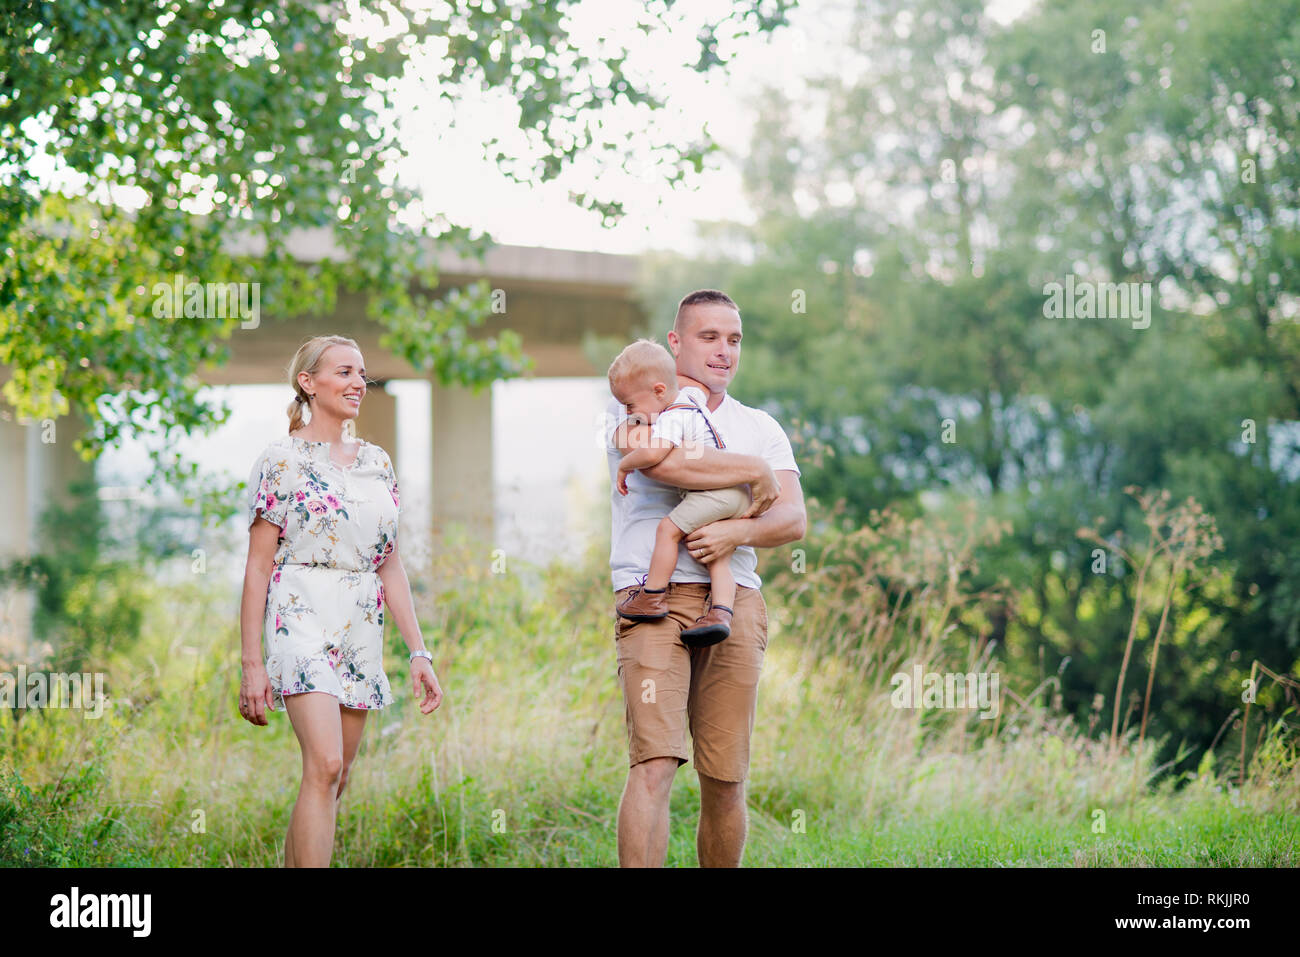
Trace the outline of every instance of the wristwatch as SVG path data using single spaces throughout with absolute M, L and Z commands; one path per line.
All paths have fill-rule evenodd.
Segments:
M 432 664 L 432 653 L 426 649 L 419 649 L 410 653 L 410 662 L 413 662 L 418 657 L 424 658 Z

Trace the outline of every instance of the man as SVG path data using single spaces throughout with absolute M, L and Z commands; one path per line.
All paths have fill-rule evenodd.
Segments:
M 617 618 L 615 639 L 629 741 L 630 770 L 618 813 L 618 849 L 621 866 L 662 866 L 666 857 L 671 787 L 677 768 L 688 760 L 686 733 L 689 726 L 702 793 L 696 848 L 700 866 L 740 866 L 747 828 L 745 788 L 760 673 L 767 641 L 767 617 L 754 547 L 774 547 L 802 538 L 807 520 L 797 467 L 788 438 L 770 414 L 743 405 L 726 394 L 740 361 L 742 330 L 738 307 L 724 292 L 701 289 L 682 298 L 667 340 L 679 372 L 707 386 L 709 413 L 726 443 L 726 451 L 708 447 L 674 448 L 660 464 L 627 477 L 628 496 L 611 489 L 611 563 L 615 606 L 636 587 L 649 564 L 657 523 L 679 502 L 678 488 L 707 489 L 749 483 L 754 504 L 745 515 L 703 526 L 686 537 L 668 587 L 669 616 L 648 622 Z M 678 637 L 706 611 L 709 587 L 708 563 L 728 560 L 738 587 L 729 638 L 709 647 L 687 648 Z M 613 487 L 622 452 L 628 448 L 624 411 L 611 399 L 607 453 Z

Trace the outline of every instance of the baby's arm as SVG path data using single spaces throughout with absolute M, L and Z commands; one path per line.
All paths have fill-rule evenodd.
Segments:
M 646 428 L 646 438 L 619 461 L 619 476 L 616 481 L 620 494 L 628 495 L 628 476 L 639 468 L 655 468 L 677 445 L 649 435 L 650 431 L 645 425 L 636 428 Z M 629 435 L 629 442 L 635 440 Z
M 660 445 L 657 440 L 651 438 L 648 444 L 626 454 L 622 459 L 620 465 L 620 470 L 626 472 L 646 468 L 651 468 L 660 463 L 675 446 L 671 443 L 664 443 Z
M 627 432 L 626 449 L 620 462 L 616 483 L 621 494 L 628 494 L 626 478 L 632 471 L 655 467 L 677 446 L 670 441 L 653 436 L 651 426 L 644 424 L 628 425 Z

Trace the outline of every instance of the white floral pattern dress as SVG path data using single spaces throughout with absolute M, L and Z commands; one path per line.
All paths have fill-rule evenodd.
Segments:
M 354 464 L 345 467 L 330 459 L 330 444 L 286 435 L 266 448 L 253 466 L 248 483 L 248 516 L 250 528 L 259 514 L 282 529 L 268 590 L 263 636 L 267 653 L 266 666 L 277 711 L 284 708 L 284 696 L 313 691 L 330 693 L 351 709 L 382 709 L 394 700 L 382 663 L 384 592 L 377 571 L 396 546 L 400 500 L 395 473 L 389 455 L 380 447 L 362 440 Z

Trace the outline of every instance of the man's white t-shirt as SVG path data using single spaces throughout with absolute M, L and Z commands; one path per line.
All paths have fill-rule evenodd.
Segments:
M 621 456 L 613 441 L 616 430 L 626 417 L 625 407 L 611 396 L 606 413 L 606 446 L 611 488 L 611 566 L 613 590 L 640 583 L 648 572 L 658 523 L 680 502 L 681 494 L 677 487 L 661 484 L 634 470 L 627 478 L 628 496 L 621 495 L 615 485 Z M 759 456 L 775 471 L 787 470 L 799 474 L 790 442 L 779 423 L 763 410 L 746 406 L 728 395 L 709 416 L 726 443 L 726 452 Z M 757 588 L 762 584 L 756 570 L 757 556 L 753 546 L 740 546 L 730 555 L 731 570 L 738 585 Z M 679 544 L 678 560 L 670 581 L 709 583 L 708 567 L 694 560 L 684 546 Z

